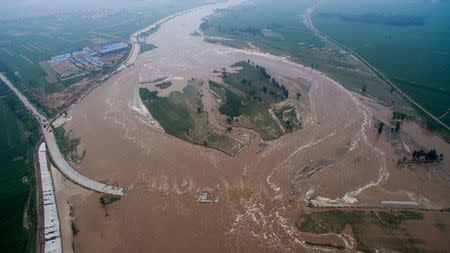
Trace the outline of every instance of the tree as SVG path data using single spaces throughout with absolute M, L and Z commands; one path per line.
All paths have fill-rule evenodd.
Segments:
M 286 98 L 288 98 L 289 93 L 285 86 L 283 84 L 281 87 L 283 93 Z
M 298 100 L 301 96 L 301 93 L 299 92 L 298 93 L 297 91 L 296 96 Z
M 264 94 L 268 93 L 267 92 L 267 87 L 265 86 L 264 85 L 263 90 Z
M 381 134 L 383 130 L 384 124 L 383 122 L 380 122 L 378 128 L 378 134 Z
M 367 89 L 366 85 L 363 85 L 362 90 L 363 93 L 365 93 Z
M 400 128 L 400 122 L 396 122 L 395 132 L 399 132 Z
M 438 156 L 435 149 L 433 149 L 431 150 L 425 154 L 425 160 L 429 161 L 433 161 L 438 159 Z

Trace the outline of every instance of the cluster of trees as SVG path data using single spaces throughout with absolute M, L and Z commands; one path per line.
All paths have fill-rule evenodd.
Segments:
M 405 114 L 401 112 L 393 112 L 393 119 L 399 120 L 403 120 L 409 117 Z
M 391 131 L 393 132 L 396 131 L 394 132 L 399 132 L 400 130 L 400 122 L 396 122 L 395 128 L 392 128 Z
M 289 93 L 285 86 L 283 84 L 281 87 L 283 93 L 286 98 L 288 98 Z
M 267 73 L 265 68 L 261 66 L 257 65 L 256 64 L 256 69 L 259 70 L 264 77 L 265 78 L 269 80 L 271 79 L 271 75 Z
M 9 88 L 9 87 L 0 80 L 0 97 L 2 97 L 4 103 L 14 112 L 18 119 L 22 122 L 25 130 L 30 133 L 25 136 L 31 143 L 37 143 L 40 138 L 40 132 L 41 132 L 39 123 L 17 97 Z
M 380 122 L 378 126 L 378 134 L 381 134 L 383 130 L 384 124 L 383 122 Z
M 437 155 L 437 153 L 435 149 L 433 149 L 427 152 L 423 151 L 425 150 L 414 151 L 413 154 L 413 160 L 416 161 L 422 160 L 429 161 L 443 160 L 443 154 Z
M 257 65 L 256 64 L 256 69 L 259 70 L 263 77 L 271 81 L 272 85 L 276 88 L 281 90 L 286 98 L 288 98 L 289 93 L 287 89 L 284 85 L 280 85 L 278 81 L 269 74 L 267 73 L 265 68 L 261 66 Z M 268 88 L 264 87 L 263 88 L 264 93 L 266 93 Z M 250 62 L 249 59 L 248 62 Z
M 221 33 L 234 35 L 238 35 L 240 33 L 245 33 L 253 35 L 253 36 L 258 35 L 262 35 L 261 30 L 261 29 L 250 27 L 241 28 L 239 27 L 227 26 L 227 27 L 220 25 L 215 25 L 211 24 L 206 21 L 200 25 L 200 29 L 204 31 L 211 29 L 214 29 Z

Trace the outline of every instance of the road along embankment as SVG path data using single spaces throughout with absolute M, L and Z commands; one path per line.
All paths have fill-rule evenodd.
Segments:
M 42 193 L 44 212 L 44 237 L 45 239 L 44 252 L 50 252 L 55 253 L 62 252 L 61 236 L 60 231 L 60 224 L 57 210 L 56 206 L 55 195 L 52 178 L 50 174 L 47 162 L 46 149 L 46 144 L 41 142 L 39 149 L 39 158 L 40 178 L 42 189 Z
M 97 192 L 109 194 L 114 195 L 123 196 L 125 192 L 125 188 L 121 187 L 108 185 L 91 179 L 81 174 L 70 165 L 66 160 L 59 149 L 57 145 L 55 137 L 46 117 L 33 105 L 29 101 L 1 72 L 0 74 L 0 78 L 16 95 L 26 107 L 40 123 L 44 136 L 48 146 L 50 155 L 58 168 L 66 177 L 75 183 L 83 187 L 93 190 Z

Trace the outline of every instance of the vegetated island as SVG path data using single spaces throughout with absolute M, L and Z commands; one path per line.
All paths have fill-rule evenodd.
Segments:
M 139 91 L 141 99 L 151 114 L 160 124 L 166 133 L 184 140 L 218 149 L 230 155 L 234 155 L 249 143 L 252 133 L 248 129 L 255 131 L 265 140 L 273 140 L 285 134 L 302 128 L 302 122 L 299 108 L 304 108 L 300 88 L 296 87 L 296 94 L 290 98 L 288 89 L 269 74 L 264 67 L 256 65 L 247 61 L 241 61 L 230 67 L 240 69 L 234 73 L 229 73 L 224 68 L 222 72 L 216 71 L 224 83 L 211 81 L 205 82 L 201 80 L 189 80 L 187 85 L 182 92 L 177 91 L 173 92 L 167 97 L 158 97 L 158 91 L 151 91 L 143 87 Z M 205 108 L 202 99 L 204 90 L 207 90 L 216 102 L 212 109 Z M 213 125 L 208 120 L 208 112 L 218 112 L 219 125 Z M 202 89 L 204 85 L 209 85 L 209 89 Z
M 170 81 L 165 81 L 167 82 L 163 82 L 155 85 L 157 87 L 161 89 L 165 89 L 171 86 L 172 86 L 172 82 Z

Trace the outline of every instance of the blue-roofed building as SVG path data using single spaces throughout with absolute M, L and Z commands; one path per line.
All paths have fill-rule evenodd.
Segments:
M 128 48 L 128 43 L 122 42 L 117 42 L 117 43 L 91 48 L 99 54 L 105 54 L 120 50 L 122 50 Z

